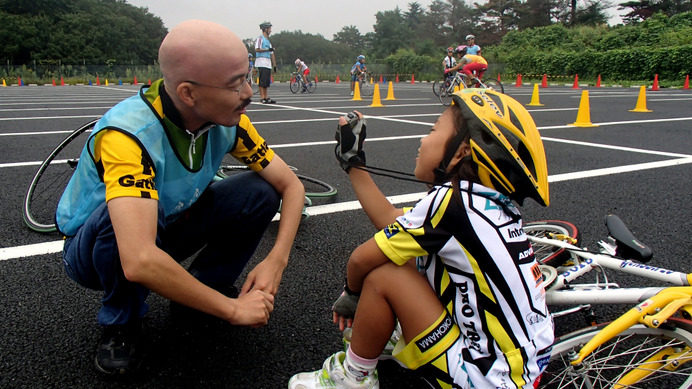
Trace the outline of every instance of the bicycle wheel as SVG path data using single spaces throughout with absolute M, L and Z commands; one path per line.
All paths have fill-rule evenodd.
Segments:
M 436 80 L 435 80 L 432 86 L 433 91 L 434 95 L 439 97 L 439 91 L 440 85 L 441 85 L 447 80 L 445 79 L 438 79 Z
M 55 215 L 60 198 L 78 163 L 81 152 L 98 118 L 80 127 L 69 135 L 55 148 L 43 162 L 34 176 L 27 191 L 23 205 L 23 218 L 28 227 L 37 232 L 47 233 L 56 231 Z
M 306 176 L 298 174 L 296 174 L 305 187 L 305 196 L 309 198 L 321 198 L 330 197 L 336 195 L 337 191 L 334 187 L 329 184 L 311 177 Z
M 528 235 L 543 238 L 551 238 L 551 234 L 558 234 L 565 235 L 576 240 L 578 246 L 579 238 L 579 232 L 576 226 L 568 222 L 555 220 L 546 220 L 526 223 L 523 227 L 524 232 Z M 540 264 L 556 267 L 561 265 L 565 262 L 570 259 L 571 255 L 567 250 L 550 245 L 544 245 L 536 243 L 532 243 L 535 257 Z
M 486 79 L 481 82 L 485 85 L 486 89 L 491 89 L 501 93 L 504 93 L 504 88 L 500 81 L 499 81 L 495 79 Z
M 310 76 L 306 76 L 306 78 L 308 82 L 306 86 L 307 91 L 310 93 L 316 92 L 315 91 L 317 86 L 317 82 L 311 77 Z
M 360 83 L 359 88 L 360 86 L 360 92 L 361 96 L 372 96 L 374 92 L 374 86 L 366 80 L 361 80 Z
M 298 174 L 296 174 L 305 187 L 305 196 L 309 198 L 321 198 L 334 196 L 338 192 L 335 188 L 329 184 L 311 177 Z M 220 167 L 219 171 L 216 175 L 221 179 L 237 172 L 245 171 L 249 171 L 248 167 L 244 165 L 225 165 Z M 293 171 L 297 170 L 296 168 L 289 166 Z
M 289 87 L 291 92 L 295 94 L 296 93 L 298 92 L 301 86 L 301 82 L 300 81 L 297 77 L 293 77 L 290 81 Z
M 453 83 L 451 80 L 447 80 L 439 86 L 438 94 L 437 94 L 440 101 L 445 107 L 451 105 L 452 99 L 453 87 Z
M 577 351 L 587 342 L 602 330 L 608 323 L 592 326 L 558 338 L 554 344 L 549 363 L 541 378 L 540 388 L 550 389 L 567 388 L 592 388 L 596 389 L 617 387 L 634 389 L 639 388 L 692 388 L 692 321 L 677 318 L 671 318 L 659 328 L 650 328 L 639 324 L 633 326 L 602 345 L 584 359 L 579 366 L 571 366 L 570 355 Z M 670 357 L 670 352 L 679 353 L 676 358 Z M 656 353 L 666 354 L 660 357 Z

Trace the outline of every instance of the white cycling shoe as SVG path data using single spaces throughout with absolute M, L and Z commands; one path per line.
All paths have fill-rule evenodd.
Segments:
M 379 382 L 376 370 L 370 375 L 360 382 L 356 382 L 347 376 L 344 368 L 345 352 L 337 352 L 325 360 L 322 369 L 317 371 L 300 373 L 293 376 L 290 380 L 288 386 L 289 389 L 379 389 Z

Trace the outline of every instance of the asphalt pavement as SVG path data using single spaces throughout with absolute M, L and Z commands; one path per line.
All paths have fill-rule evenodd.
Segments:
M 0 322 L 0 388 L 285 388 L 290 377 L 297 372 L 319 369 L 325 358 L 342 347 L 340 333 L 331 322 L 330 306 L 341 290 L 349 253 L 376 232 L 361 209 L 353 205 L 356 199 L 347 178 L 333 157 L 334 133 L 338 117 L 356 108 L 369 118 L 365 151 L 369 165 L 412 173 L 420 137 L 425 136 L 443 108 L 427 83 L 393 83 L 394 100 L 386 100 L 388 84 L 380 84 L 382 107 L 372 107 L 372 97 L 353 102 L 346 83 L 320 83 L 314 94 L 291 94 L 287 83 L 274 83 L 269 92 L 277 105 L 251 104 L 247 114 L 272 148 L 301 174 L 324 180 L 339 189 L 336 197 L 315 200 L 300 227 L 269 324 L 261 329 L 242 328 L 216 322 L 185 326 L 171 320 L 168 301 L 153 294 L 149 299 L 150 311 L 143 325 L 145 364 L 139 375 L 127 380 L 112 380 L 98 375 L 93 366 L 94 350 L 100 333 L 96 320 L 101 293 L 83 288 L 71 281 L 62 269 L 58 235 L 34 233 L 24 225 L 21 208 L 27 187 L 41 160 L 72 129 L 100 115 L 117 102 L 136 93 L 137 86 L 0 87 Z M 538 91 L 542 106 L 528 106 L 544 139 L 550 177 L 551 206 L 544 208 L 529 199 L 523 207 L 525 221 L 552 219 L 568 220 L 580 228 L 585 246 L 592 247 L 605 236 L 604 217 L 611 212 L 621 217 L 639 239 L 654 248 L 654 265 L 692 273 L 692 240 L 684 234 L 692 229 L 692 214 L 689 207 L 692 184 L 692 92 L 685 90 L 646 91 L 645 100 L 649 112 L 632 112 L 641 96 L 639 88 L 600 88 L 551 85 Z M 399 205 L 409 205 L 427 189 L 421 184 L 377 176 L 378 185 Z M 389 361 L 380 365 L 381 388 L 423 388 L 425 384 L 414 374 Z M 532 100 L 533 87 L 507 85 L 505 92 L 526 105 Z M 269 229 L 252 263 L 257 263 L 269 250 L 276 232 L 275 222 Z M 573 319 L 557 320 L 558 332 L 566 332 L 581 321 Z M 628 307 L 608 307 L 597 312 L 604 321 Z M 628 286 L 644 285 L 639 279 L 617 275 L 615 281 Z M 579 111 L 585 89 L 589 94 L 589 109 Z M 568 126 L 578 120 L 586 118 L 594 127 Z M 229 236 L 229 253 L 234 244 Z

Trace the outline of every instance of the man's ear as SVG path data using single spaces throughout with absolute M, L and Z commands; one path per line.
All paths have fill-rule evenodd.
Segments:
M 176 93 L 181 101 L 187 106 L 191 107 L 195 105 L 195 96 L 194 91 L 191 84 L 187 82 L 180 83 L 176 89 Z

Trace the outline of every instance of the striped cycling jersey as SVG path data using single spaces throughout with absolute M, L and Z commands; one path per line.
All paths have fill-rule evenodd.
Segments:
M 501 382 L 508 387 L 523 387 L 526 383 L 536 379 L 546 362 L 541 355 L 553 343 L 553 324 L 547 309 L 541 274 L 529 242 L 523 231 L 520 213 L 505 196 L 487 187 L 462 181 L 460 185 L 462 206 L 453 194 L 451 183 L 433 188 L 426 197 L 393 223 L 375 235 L 375 241 L 388 258 L 400 265 L 413 258 L 418 258 L 419 268 L 425 275 L 441 301 L 460 329 L 464 345 L 459 362 L 475 387 L 486 387 Z M 449 366 L 449 374 L 454 377 L 455 367 Z

